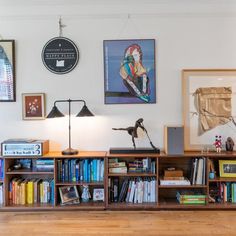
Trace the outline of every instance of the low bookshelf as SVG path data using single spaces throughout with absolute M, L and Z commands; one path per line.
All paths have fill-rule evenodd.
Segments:
M 102 151 L 83 151 L 78 154 L 66 156 L 58 152 L 50 152 L 43 156 L 33 157 L 22 156 L 18 157 L 0 157 L 0 210 L 5 211 L 58 210 L 149 210 L 189 210 L 193 209 L 200 210 L 206 209 L 213 210 L 236 210 L 236 174 L 230 173 L 231 169 L 227 168 L 229 174 L 223 175 L 220 169 L 223 164 L 229 163 L 233 165 L 236 160 L 236 152 L 229 153 L 225 152 L 219 153 L 212 152 L 208 153 L 192 152 L 187 152 L 182 155 L 168 155 L 164 153 L 156 154 L 112 154 Z M 71 197 L 78 194 L 78 199 L 71 201 Z M 14 168 L 21 162 L 21 169 Z M 231 171 L 234 172 L 234 165 Z M 214 176 L 210 175 L 214 171 Z

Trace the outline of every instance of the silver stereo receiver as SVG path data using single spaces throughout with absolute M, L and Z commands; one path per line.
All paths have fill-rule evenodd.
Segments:
M 10 139 L 3 142 L 2 142 L 1 146 L 2 156 L 41 156 L 49 152 L 49 140 L 43 140 L 23 139 Z

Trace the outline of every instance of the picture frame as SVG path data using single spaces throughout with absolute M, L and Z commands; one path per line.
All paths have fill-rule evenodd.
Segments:
M 74 203 L 79 203 L 79 194 L 76 186 L 62 186 L 64 187 L 59 187 L 59 191 L 61 200 L 61 204 Z
M 45 94 L 43 93 L 23 93 L 22 96 L 22 114 L 23 120 L 40 120 L 45 119 Z
M 15 102 L 16 100 L 16 93 L 15 72 L 15 40 L 0 40 L 0 102 Z
M 219 169 L 220 177 L 236 177 L 236 160 L 219 160 Z
M 104 188 L 94 188 L 93 191 L 93 201 L 104 201 Z
M 182 72 L 183 117 L 184 133 L 184 151 L 208 151 L 215 150 L 215 140 L 216 136 L 221 137 L 223 148 L 227 137 L 235 138 L 236 127 L 232 121 L 236 115 L 235 104 L 236 106 L 236 69 L 184 69 Z M 218 97 L 210 100 L 206 100 L 208 108 L 203 108 L 204 112 L 199 112 L 200 106 L 195 103 L 203 100 L 196 100 L 196 96 L 200 97 L 198 91 L 206 91 L 201 88 L 208 90 L 212 89 L 216 91 L 223 90 L 231 91 L 223 96 L 222 99 L 218 99 L 221 95 L 217 94 Z M 200 134 L 200 127 L 202 130 L 202 124 L 204 115 L 206 119 L 212 119 L 217 124 L 214 128 L 214 125 L 208 127 L 209 129 Z M 217 112 L 211 112 L 218 106 L 217 102 L 224 103 L 230 108 L 226 114 L 224 110 Z
M 156 103 L 156 63 L 155 59 L 156 55 L 155 48 L 155 39 L 127 39 L 123 40 L 103 40 L 104 62 L 104 104 L 147 104 Z

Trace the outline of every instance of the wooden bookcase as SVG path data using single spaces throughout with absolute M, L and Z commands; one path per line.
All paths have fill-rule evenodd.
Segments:
M 189 210 L 194 209 L 198 210 L 209 209 L 228 209 L 226 210 L 236 209 L 236 203 L 226 202 L 210 203 L 208 197 L 211 194 L 213 187 L 223 183 L 236 183 L 236 178 L 223 178 L 219 176 L 219 160 L 236 160 L 236 152 L 230 153 L 223 152 L 219 154 L 214 152 L 210 153 L 191 152 L 187 152 L 180 156 L 168 155 L 163 153 L 159 154 L 111 154 L 101 151 L 95 151 L 91 152 L 80 152 L 78 155 L 68 156 L 63 155 L 59 152 L 51 152 L 41 157 L 0 157 L 4 162 L 4 177 L 0 180 L 0 184 L 3 184 L 4 203 L 0 207 L 1 211 L 53 210 L 166 210 L 179 210 Z M 54 179 L 54 203 L 43 204 L 13 205 L 9 198 L 10 181 L 16 177 L 27 178 Z M 110 180 L 115 178 L 119 180 L 119 189 L 121 187 L 123 180 L 135 178 L 146 179 L 151 178 L 156 180 L 155 189 L 155 202 L 137 203 L 117 202 L 111 201 L 110 196 Z M 98 181 L 82 182 L 84 181 L 71 182 L 59 181 L 58 176 L 57 161 L 66 159 L 99 159 L 104 161 L 104 177 L 103 181 Z M 163 175 L 163 171 L 168 167 L 174 167 L 182 169 L 185 177 L 190 178 L 194 158 L 206 158 L 205 180 L 205 184 L 201 185 L 191 185 L 187 186 L 179 185 L 168 185 L 166 186 L 160 185 L 160 179 Z M 86 203 L 82 203 L 75 205 L 60 205 L 60 199 L 59 188 L 63 186 L 77 186 L 81 196 L 80 186 L 85 185 L 89 185 L 90 193 L 95 188 L 104 188 L 104 201 L 100 202 L 90 201 Z M 109 160 L 114 158 L 129 163 L 130 161 L 148 158 L 155 163 L 155 173 L 150 172 L 140 173 L 109 173 Z M 54 161 L 54 171 L 48 172 L 25 170 L 8 170 L 17 159 L 49 159 Z M 200 191 L 207 196 L 206 204 L 202 205 L 189 205 L 179 204 L 176 199 L 176 192 L 180 190 L 195 190 Z M 210 161 L 214 163 L 216 171 L 216 175 L 214 179 L 209 179 L 209 165 Z

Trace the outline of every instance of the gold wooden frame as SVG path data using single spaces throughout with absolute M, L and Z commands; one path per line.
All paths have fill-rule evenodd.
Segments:
M 189 88 L 190 78 L 195 76 L 205 78 L 213 76 L 216 77 L 225 77 L 226 78 L 230 76 L 235 76 L 236 79 L 236 69 L 185 69 L 183 70 L 182 71 L 182 84 L 183 106 L 183 114 L 184 136 L 184 150 L 187 151 L 196 151 L 203 150 L 203 147 L 208 146 L 203 143 L 198 144 L 194 143 L 191 143 L 190 138 L 191 140 L 190 134 L 191 136 L 190 117 L 190 109 L 189 111 L 190 103 L 189 99 L 190 93 Z M 212 145 L 210 146 L 214 147 L 213 146 L 214 135 L 212 138 Z
M 235 165 L 236 167 L 236 160 L 219 160 L 219 169 L 220 177 L 236 177 L 236 170 L 235 173 L 228 173 L 226 172 L 224 167 L 226 166 L 224 165 L 227 165 L 229 169 L 230 172 L 230 165 Z

